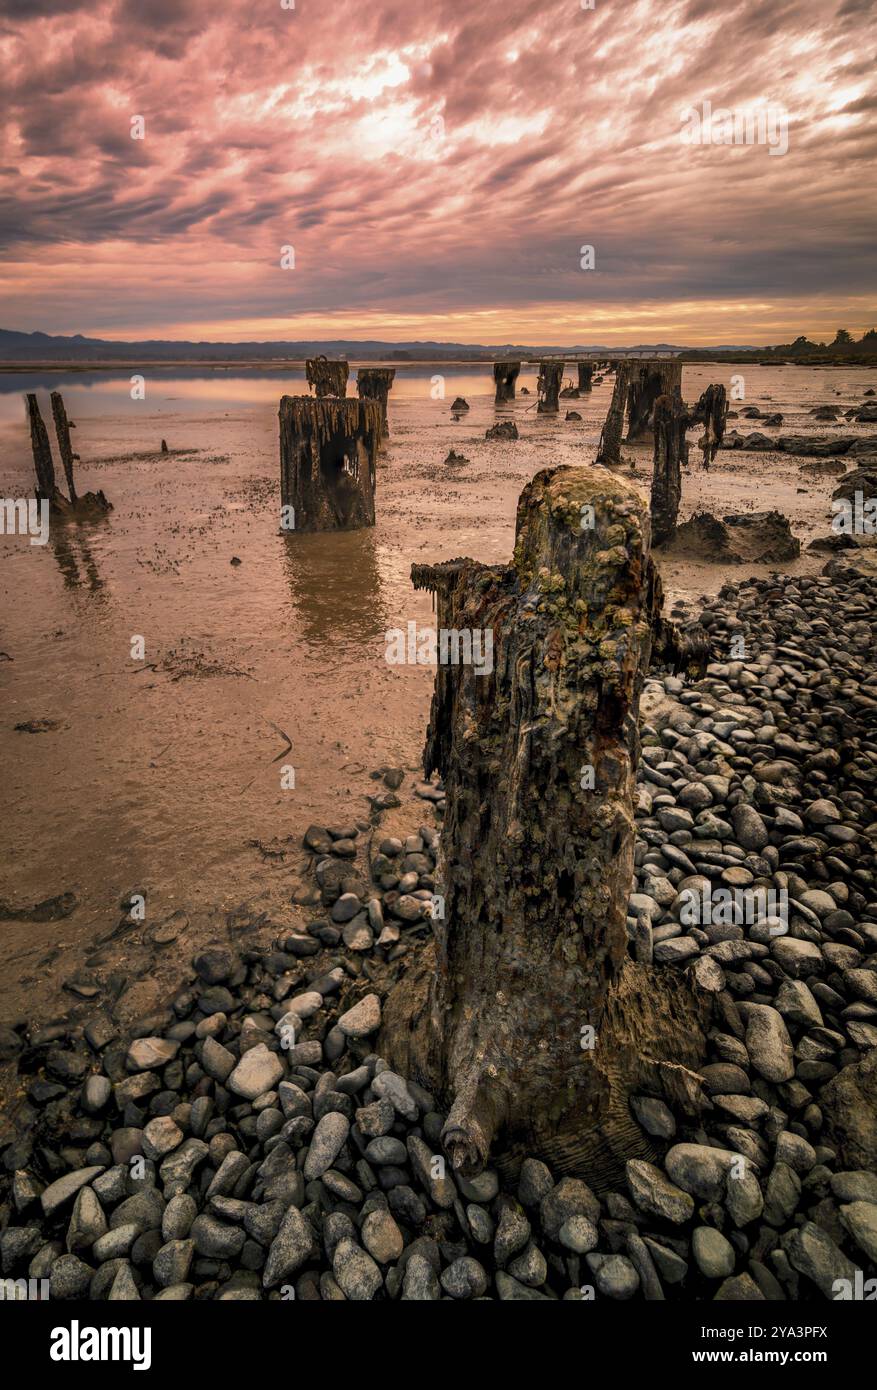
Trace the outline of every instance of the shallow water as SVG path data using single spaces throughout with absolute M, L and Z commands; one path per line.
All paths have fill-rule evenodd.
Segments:
M 535 416 L 535 372 L 518 379 L 534 393 L 495 409 L 490 368 L 399 367 L 390 403 L 391 435 L 378 465 L 377 524 L 373 530 L 335 535 L 280 534 L 277 408 L 280 394 L 305 391 L 301 371 L 147 369 L 145 401 L 131 400 L 130 372 L 0 374 L 0 496 L 26 496 L 33 486 L 22 393 L 35 389 L 53 438 L 48 390 L 61 388 L 75 431 L 79 490 L 103 488 L 115 508 L 104 521 L 54 525 L 48 546 L 30 546 L 24 537 L 0 536 L 0 649 L 13 659 L 0 660 L 3 852 L 0 861 L 0 899 L 24 905 L 73 889 L 82 903 L 71 919 L 47 926 L 0 921 L 0 958 L 7 963 L 0 999 L 18 983 L 48 942 L 84 944 L 117 920 L 119 899 L 142 885 L 148 889 L 151 916 L 208 903 L 231 907 L 279 880 L 250 842 L 300 834 L 309 823 L 363 818 L 377 786 L 368 773 L 384 764 L 409 767 L 405 788 L 416 778 L 432 687 L 430 667 L 387 665 L 385 631 L 433 621 L 430 596 L 410 587 L 410 564 L 469 554 L 490 563 L 510 558 L 518 493 L 539 467 L 592 460 L 611 392 L 611 379 L 581 400 L 564 402 L 558 418 Z M 698 501 L 725 511 L 782 505 L 799 534 L 826 534 L 831 480 L 798 493 L 798 459 L 722 453 L 708 475 L 695 466 L 686 480 L 685 515 Z M 855 404 L 875 377 L 865 369 L 746 368 L 747 403 L 765 403 L 785 414 L 783 430 L 869 432 L 874 426 L 815 426 L 805 412 L 815 403 Z M 692 596 L 717 589 L 728 573 L 703 565 L 667 564 L 666 588 Z M 515 418 L 523 437 L 514 444 L 485 442 L 484 430 L 498 418 Z M 718 371 L 701 366 L 685 369 L 683 395 L 692 401 Z M 59 722 L 51 733 L 18 733 L 13 726 L 39 718 Z M 448 405 L 460 393 L 473 408 L 456 422 Z M 442 464 L 451 446 L 472 461 L 459 469 Z M 295 767 L 295 789 L 281 789 L 281 768 Z M 131 659 L 134 637 L 145 639 L 145 659 Z M 583 423 L 564 421 L 565 407 L 582 413 Z M 648 476 L 650 449 L 634 451 Z M 435 399 L 437 374 L 444 376 L 444 398 Z M 173 453 L 155 456 L 163 437 Z

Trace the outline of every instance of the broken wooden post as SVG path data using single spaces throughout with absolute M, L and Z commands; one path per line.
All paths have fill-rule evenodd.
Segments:
M 388 418 L 388 396 L 395 377 L 395 369 L 389 368 L 370 367 L 368 368 L 359 368 L 357 375 L 357 393 L 360 398 L 377 401 L 381 407 L 382 432 L 383 436 L 389 435 Z
M 704 670 L 710 647 L 705 636 L 689 643 L 661 618 L 661 582 L 649 555 L 649 509 L 641 493 L 601 468 L 562 467 L 537 474 L 519 498 L 513 563 L 488 567 L 469 559 L 412 567 L 413 582 L 437 595 L 437 629 L 492 636 L 492 666 L 438 665 L 423 767 L 443 777 L 447 803 L 435 886 L 444 908 L 433 922 L 434 940 L 388 997 L 377 1050 L 396 1070 L 434 1090 L 449 1113 L 440 1140 L 454 1167 L 468 1176 L 481 1170 L 500 1131 L 506 1154 L 536 1154 L 561 1169 L 605 1176 L 644 1143 L 626 1103 L 632 1089 L 675 1096 L 689 1089 L 704 1047 L 702 1002 L 677 972 L 655 971 L 628 957 L 627 906 L 633 875 L 635 770 L 639 752 L 639 698 L 652 655 Z
M 630 363 L 618 362 L 612 396 L 601 435 L 596 462 L 607 466 L 618 465 L 621 461 L 620 447 L 623 433 L 624 419 L 630 375 Z
M 580 361 L 577 363 L 578 371 L 578 388 L 580 392 L 591 390 L 594 370 L 594 363 L 591 361 Z
M 75 506 L 77 501 L 77 496 L 75 487 L 73 463 L 79 456 L 74 454 L 70 438 L 70 425 L 60 391 L 52 391 L 50 397 L 58 445 L 67 483 L 71 503 Z
M 80 519 L 98 515 L 113 509 L 102 491 L 88 492 L 83 496 L 77 496 L 73 478 L 73 461 L 80 456 L 73 453 L 68 432 L 71 427 L 59 392 L 51 392 L 51 401 L 59 447 L 71 496 L 69 502 L 57 485 L 49 437 L 41 415 L 36 395 L 28 393 L 26 397 L 34 462 L 37 480 L 36 495 L 38 500 L 48 500 L 53 515 Z
M 521 362 L 503 361 L 505 362 L 493 362 L 493 372 L 495 383 L 495 405 L 515 399 L 516 383 L 521 367 Z
M 378 401 L 362 399 L 323 399 L 283 396 L 280 403 L 281 506 L 292 508 L 290 529 L 301 531 L 348 530 L 375 525 L 376 456 L 381 434 L 381 407 Z
M 330 361 L 323 354 L 313 359 L 306 359 L 306 378 L 309 386 L 313 387 L 318 398 L 330 397 L 345 397 L 350 364 L 345 360 Z
M 627 441 L 633 441 L 645 438 L 651 431 L 655 400 L 661 395 L 681 395 L 682 363 L 677 359 L 659 359 L 652 361 L 633 361 L 628 377 L 628 398 L 627 402 L 628 424 Z
M 541 360 L 539 365 L 538 386 L 539 399 L 536 413 L 556 412 L 559 408 L 559 397 L 564 365 L 562 361 Z
M 35 394 L 27 393 L 26 397 L 33 457 L 37 482 L 36 493 L 37 500 L 46 500 L 52 505 L 60 495 L 56 486 L 53 459 L 48 435 Z
M 704 468 L 708 470 L 723 439 L 728 410 L 726 390 L 723 384 L 710 384 L 702 394 L 690 417 L 690 424 L 704 423 L 704 434 L 698 443 L 702 451 Z
M 681 470 L 683 462 L 687 463 L 688 447 L 685 436 L 688 423 L 687 408 L 679 395 L 659 395 L 654 406 L 654 466 L 651 490 L 651 502 L 652 538 L 655 545 L 664 544 L 675 536 L 682 491 Z

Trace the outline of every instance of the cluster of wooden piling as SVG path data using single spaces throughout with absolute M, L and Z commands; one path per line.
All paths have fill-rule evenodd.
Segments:
M 621 463 L 620 450 L 626 418 L 628 426 L 627 441 L 633 441 L 644 438 L 653 427 L 655 402 L 662 395 L 681 395 L 682 363 L 677 359 L 623 359 L 618 362 L 613 392 L 597 455 L 597 462 L 608 465 Z
M 306 376 L 317 397 L 284 397 L 280 405 L 282 505 L 294 509 L 296 530 L 346 529 L 374 524 L 374 452 L 388 431 L 387 404 L 396 369 L 379 367 L 360 368 L 357 379 L 359 404 L 375 406 L 376 413 L 357 411 L 344 395 L 350 369 L 346 360 L 331 361 L 323 356 L 306 360 Z M 628 441 L 640 441 L 651 433 L 655 444 L 651 503 L 654 544 L 670 541 L 675 533 L 681 497 L 682 466 L 688 462 L 687 430 L 699 422 L 705 426 L 700 445 L 707 468 L 723 436 L 727 405 L 724 387 L 712 384 L 691 410 L 681 396 L 682 364 L 676 357 L 610 359 L 605 365 L 616 368 L 616 379 L 596 458 L 597 464 L 619 465 L 626 424 Z M 538 413 L 557 413 L 561 394 L 575 396 L 592 389 L 594 370 L 602 364 L 590 359 L 577 360 L 578 384 L 562 391 L 564 359 L 546 358 L 539 360 Z M 514 400 L 521 362 L 503 358 L 493 363 L 496 405 Z

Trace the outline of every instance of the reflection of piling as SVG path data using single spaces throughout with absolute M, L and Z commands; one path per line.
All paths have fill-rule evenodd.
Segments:
M 378 401 L 362 399 L 320 399 L 284 396 L 280 403 L 281 506 L 293 508 L 294 530 L 308 531 L 346 530 L 375 525 L 376 454 L 381 435 L 381 406 Z
M 564 365 L 562 361 L 541 360 L 539 366 L 538 387 L 539 399 L 537 413 L 556 412 L 559 408 L 559 397 Z
M 493 372 L 495 383 L 495 404 L 515 400 L 516 383 L 521 367 L 521 362 L 495 362 L 493 366 Z
M 318 398 L 331 397 L 345 397 L 350 364 L 345 360 L 330 361 L 322 355 L 312 359 L 306 359 L 306 378 L 309 386 L 313 387 Z
M 382 433 L 384 437 L 389 434 L 388 419 L 388 396 L 395 377 L 395 368 L 368 367 L 359 369 L 357 375 L 357 392 L 360 399 L 376 401 L 380 404 Z
M 70 437 L 70 425 L 61 394 L 57 391 L 52 391 L 50 397 L 59 449 L 67 483 L 71 503 L 75 505 L 77 501 L 74 479 L 74 472 L 73 467 L 74 461 L 78 456 L 73 453 Z

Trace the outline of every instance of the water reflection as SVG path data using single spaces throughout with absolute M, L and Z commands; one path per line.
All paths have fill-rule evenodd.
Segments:
M 50 528 L 49 545 L 63 577 L 65 588 L 76 590 L 87 588 L 91 594 L 98 596 L 105 601 L 108 597 L 105 581 L 101 573 L 93 550 L 89 533 L 85 526 L 70 521 L 57 523 Z
M 277 538 L 284 549 L 283 560 L 292 603 L 301 623 L 299 636 L 309 647 L 331 652 L 333 659 L 346 650 L 373 658 L 376 641 L 381 640 L 387 627 L 387 606 L 377 553 L 374 529 L 366 528 L 356 531 L 305 534 L 286 533 Z

